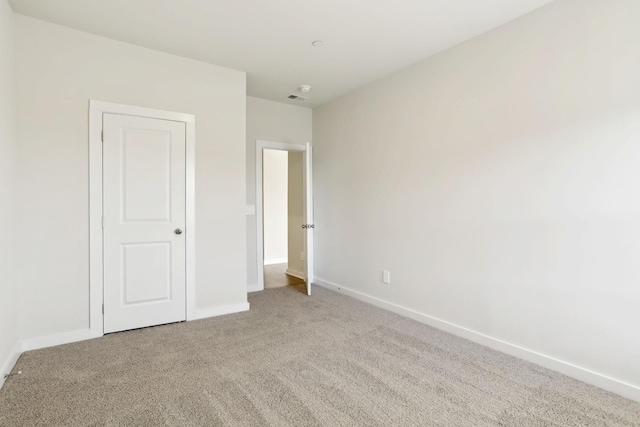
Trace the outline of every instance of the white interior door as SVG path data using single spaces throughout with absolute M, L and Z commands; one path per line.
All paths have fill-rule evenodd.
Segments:
M 186 124 L 182 122 L 134 116 L 104 113 L 103 118 L 103 197 L 104 329 L 105 333 L 186 320 L 185 241 L 185 184 Z
M 310 143 L 306 143 L 304 167 L 304 203 L 305 209 L 304 213 L 306 225 L 305 240 L 305 271 L 307 294 L 311 296 L 311 287 L 313 280 L 313 236 L 315 227 L 313 217 L 313 190 L 312 147 Z

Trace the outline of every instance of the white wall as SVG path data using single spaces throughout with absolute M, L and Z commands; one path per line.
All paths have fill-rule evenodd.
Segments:
M 426 315 L 476 332 L 597 373 L 591 377 L 640 400 L 640 191 L 640 2 L 633 0 L 560 0 L 506 25 L 314 110 L 316 275 L 320 280 Z M 381 270 L 391 270 L 391 285 L 381 284 Z
M 305 143 L 311 141 L 312 127 L 312 109 L 251 97 L 247 97 L 246 148 L 247 182 L 246 203 L 255 207 L 256 200 L 255 185 L 256 180 L 255 173 L 255 161 L 256 139 L 289 143 Z M 256 244 L 257 240 L 256 231 L 256 215 L 247 215 L 246 219 L 247 235 L 247 284 L 252 285 L 257 284 Z
M 14 15 L 6 0 L 0 0 L 0 224 L 4 225 L 0 242 L 0 386 L 4 381 L 4 374 L 13 367 L 14 358 L 20 338 L 19 303 L 19 288 L 15 257 L 18 235 L 16 228 L 15 189 L 18 184 L 16 177 L 16 170 L 18 144 L 15 87 L 16 83 L 14 37 Z
M 84 329 L 88 327 L 88 106 L 91 99 L 194 114 L 196 119 L 196 301 L 198 310 L 246 302 L 245 169 L 245 123 L 246 97 L 244 73 L 170 55 L 103 38 L 17 15 L 17 50 L 20 177 L 22 181 L 20 239 L 22 243 L 22 290 L 25 339 Z
M 264 246 L 264 264 L 271 264 L 286 263 L 288 255 L 288 200 L 288 152 L 277 150 L 264 150 L 263 155 L 263 224 Z
M 288 263 L 287 268 L 288 272 L 300 276 L 304 276 L 305 264 L 300 255 L 304 250 L 304 233 L 302 227 L 304 220 L 304 182 L 303 171 L 304 153 L 298 152 L 289 152 L 288 161 Z

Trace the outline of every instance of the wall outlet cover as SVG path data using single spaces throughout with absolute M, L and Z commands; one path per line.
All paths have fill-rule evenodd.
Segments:
M 383 271 L 382 279 L 383 283 L 388 284 L 390 284 L 390 272 L 385 270 L 386 271 Z

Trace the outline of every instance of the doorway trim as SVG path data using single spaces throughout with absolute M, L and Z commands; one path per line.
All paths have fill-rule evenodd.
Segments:
M 103 204 L 103 169 L 102 132 L 103 114 L 110 113 L 184 122 L 186 126 L 186 176 L 185 187 L 186 193 L 185 254 L 186 308 L 186 321 L 194 320 L 196 316 L 195 289 L 195 115 L 173 112 L 101 101 L 90 99 L 89 104 L 89 333 L 91 338 L 104 336 L 103 317 L 103 295 L 104 290 L 103 271 L 103 231 L 102 226 Z
M 293 152 L 300 152 L 305 153 L 307 149 L 306 144 L 287 143 L 261 140 L 256 140 L 256 153 L 255 157 L 256 161 L 255 165 L 256 167 L 256 210 L 256 253 L 257 285 L 248 289 L 248 292 L 260 291 L 264 290 L 264 246 L 263 213 L 263 150 L 269 149 Z

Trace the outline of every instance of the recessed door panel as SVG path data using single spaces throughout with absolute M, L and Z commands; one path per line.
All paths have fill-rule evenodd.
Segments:
M 156 242 L 148 243 L 122 244 L 122 264 L 123 306 L 138 304 L 171 300 L 171 242 Z
M 186 126 L 184 122 L 115 114 L 103 114 L 103 215 L 104 291 L 104 333 L 112 332 L 186 320 L 185 238 Z
M 125 129 L 122 132 L 123 175 L 121 179 L 124 196 L 123 210 L 122 214 L 125 221 L 170 221 L 171 193 L 171 134 L 167 132 L 152 132 L 139 129 Z

